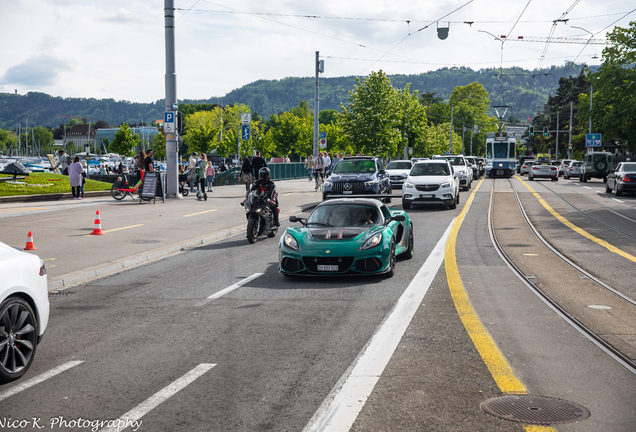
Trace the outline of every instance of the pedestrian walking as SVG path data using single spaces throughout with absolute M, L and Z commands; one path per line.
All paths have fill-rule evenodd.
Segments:
M 201 197 L 202 199 L 204 196 L 207 201 L 206 185 L 207 167 L 207 158 L 205 153 L 201 153 L 199 161 L 197 167 L 198 180 L 198 184 L 199 190 L 197 194 L 197 198 Z
M 83 193 L 81 191 L 84 170 L 80 162 L 80 159 L 77 155 L 74 160 L 68 168 L 68 174 L 74 200 L 84 199 Z
M 213 186 L 212 188 L 215 173 L 214 168 L 211 161 L 207 161 L 207 167 L 206 174 L 207 174 L 206 178 L 207 182 L 208 192 L 213 192 Z
M 324 179 L 324 159 L 322 153 L 318 152 L 316 157 L 314 160 L 314 166 L 315 188 L 316 192 L 319 189 L 321 181 L 319 181 L 319 177 Z
M 196 152 L 193 152 L 189 159 L 188 166 L 190 170 L 195 170 L 196 168 L 197 160 L 197 156 L 198 156 Z M 194 188 L 195 180 L 191 180 L 193 181 L 190 181 L 190 192 L 192 193 L 194 192 Z
M 252 166 L 252 170 L 255 176 L 258 176 L 258 172 L 259 173 L 261 168 L 266 167 L 267 167 L 267 163 L 265 161 L 261 156 L 260 152 L 256 150 L 256 155 L 252 158 L 251 162 Z
M 254 180 L 253 171 L 253 166 L 248 157 L 244 157 L 241 172 L 242 179 L 245 184 L 246 191 L 249 190 Z
M 146 157 L 144 160 L 144 169 L 146 173 L 149 172 L 153 172 L 154 170 L 153 150 L 149 149 Z
M 314 159 L 312 155 L 309 155 L 306 161 L 305 165 L 305 169 L 307 169 L 309 178 L 308 181 L 310 181 L 312 180 L 314 161 Z

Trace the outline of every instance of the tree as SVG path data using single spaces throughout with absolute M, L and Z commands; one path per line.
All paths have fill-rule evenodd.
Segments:
M 592 113 L 593 125 L 593 132 L 601 132 L 604 140 L 619 140 L 632 152 L 636 151 L 636 97 L 636 68 L 634 64 L 636 60 L 636 22 L 631 21 L 628 28 L 615 27 L 613 31 L 607 34 L 607 38 L 612 44 L 603 50 L 603 61 L 599 71 L 588 76 L 594 89 Z M 580 94 L 578 108 L 582 118 L 587 118 L 589 114 L 590 98 L 589 94 Z
M 153 138 L 151 144 L 151 148 L 153 149 L 154 155 L 157 159 L 166 159 L 166 140 L 162 133 L 157 133 Z
M 140 144 L 140 138 L 138 134 L 132 135 L 132 129 L 124 122 L 120 127 L 118 132 L 115 134 L 113 142 L 110 146 L 110 150 L 114 153 L 124 156 L 134 156 L 134 150 L 136 146 Z
M 426 110 L 418 100 L 418 92 L 410 93 L 410 85 L 407 85 L 399 94 L 402 116 L 399 128 L 403 138 L 403 147 L 419 147 L 421 143 L 425 140 L 426 135 L 427 121 Z M 400 151 L 398 157 L 402 154 Z
M 398 147 L 402 142 L 402 135 L 399 129 L 402 117 L 401 106 L 397 90 L 392 87 L 389 79 L 381 69 L 379 72 L 373 72 L 361 83 L 359 79 L 356 80 L 357 84 L 349 94 L 347 107 L 341 103 L 342 113 L 340 117 L 340 124 L 354 151 L 361 151 L 367 154 L 395 154 Z

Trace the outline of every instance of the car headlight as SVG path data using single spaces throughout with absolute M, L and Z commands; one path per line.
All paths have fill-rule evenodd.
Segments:
M 402 173 L 400 176 L 400 177 L 405 178 L 407 178 L 407 174 L 406 173 Z
M 367 186 L 373 186 L 377 185 L 378 182 L 375 180 L 371 180 L 373 181 L 368 181 L 364 183 L 366 187 Z
M 383 236 L 381 231 L 370 238 L 366 241 L 365 242 L 360 249 L 365 250 L 370 249 L 376 247 L 381 244 Z
M 289 248 L 298 251 L 301 250 L 297 241 L 291 234 L 287 233 L 285 233 L 284 240 L 284 244 Z
M 414 186 L 414 184 L 410 182 L 408 182 L 408 181 L 404 183 L 404 187 L 411 188 L 415 187 Z
M 332 182 L 325 181 L 323 184 L 323 187 L 330 187 L 332 186 Z
M 442 188 L 447 188 L 451 187 L 451 183 L 450 181 L 448 182 L 443 183 L 439 186 Z

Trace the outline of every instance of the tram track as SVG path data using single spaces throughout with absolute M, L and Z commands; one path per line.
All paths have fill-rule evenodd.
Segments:
M 635 236 L 610 225 L 590 215 L 584 211 L 577 207 L 560 194 L 551 188 L 541 182 L 536 182 L 560 199 L 570 206 L 575 210 L 587 218 L 613 231 L 621 234 L 636 240 L 636 236 Z M 631 218 L 613 210 L 593 200 L 578 192 L 573 191 L 584 198 L 606 210 L 631 222 L 636 223 L 636 219 Z
M 488 228 L 491 241 L 498 254 L 517 277 L 556 313 L 607 354 L 631 372 L 636 375 L 636 358 L 632 358 L 611 344 L 573 314 L 564 307 L 536 283 L 532 281 L 533 276 L 526 274 L 521 268 L 509 255 L 499 240 L 493 214 L 495 199 L 495 183 L 493 181 L 488 212 Z M 636 306 L 636 301 L 626 296 L 583 269 L 553 247 L 538 231 L 529 218 L 517 193 L 509 178 L 508 180 L 521 216 L 527 227 L 534 235 L 541 245 L 545 246 L 550 252 L 559 258 L 566 266 L 579 273 L 597 285 L 598 289 L 617 297 L 619 302 L 625 302 L 627 307 L 632 311 Z

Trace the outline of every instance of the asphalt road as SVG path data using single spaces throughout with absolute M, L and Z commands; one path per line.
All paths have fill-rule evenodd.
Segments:
M 476 182 L 455 211 L 433 206 L 415 206 L 408 211 L 415 228 L 415 258 L 398 261 L 395 277 L 285 278 L 278 273 L 277 237 L 249 245 L 241 232 L 231 235 L 244 221 L 236 200 L 242 195 L 240 188 L 220 190 L 217 201 L 156 204 L 114 204 L 105 200 L 62 208 L 22 209 L 1 220 L 0 241 L 18 246 L 25 226 L 45 227 L 36 239 L 42 246 L 39 252 L 55 257 L 54 278 L 69 281 L 68 287 L 51 295 L 51 322 L 31 370 L 21 380 L 0 387 L 0 418 L 25 419 L 58 430 L 91 430 L 93 423 L 125 417 L 139 419 L 126 430 L 155 431 L 299 431 L 316 429 L 316 420 L 346 382 L 394 316 L 396 305 L 412 302 L 413 316 L 402 333 L 387 333 L 384 345 L 377 346 L 378 358 L 386 347 L 388 357 L 368 395 L 361 397 L 350 431 L 524 430 L 523 425 L 488 415 L 479 406 L 484 400 L 501 396 L 501 391 L 461 322 L 444 268 L 432 263 L 435 253 L 474 191 Z M 513 275 L 494 250 L 486 229 L 492 180 L 483 181 L 458 232 L 456 254 L 460 276 L 476 314 L 530 395 L 551 396 L 583 405 L 592 413 L 586 421 L 554 426 L 560 431 L 630 431 L 636 423 L 636 377 L 602 352 L 557 315 Z M 551 242 L 615 287 L 632 294 L 636 266 L 569 229 L 551 215 L 520 181 L 495 181 L 495 194 L 507 195 L 516 187 L 533 222 Z M 636 220 L 636 197 L 625 196 L 621 203 L 596 192 L 603 184 L 586 183 L 591 189 L 563 180 L 545 184 L 606 223 L 635 236 L 634 223 L 580 197 L 579 192 L 625 216 Z M 603 228 L 533 182 L 531 186 L 565 217 L 606 241 L 635 254 L 630 237 Z M 115 231 L 100 238 L 68 235 L 66 230 L 93 213 L 97 206 L 122 228 L 139 219 L 147 231 Z M 282 212 L 299 214 L 318 200 L 305 181 L 280 182 Z M 170 253 L 101 278 L 93 277 L 72 285 L 70 275 L 87 275 L 84 258 L 92 269 L 134 256 L 149 256 L 170 248 Z M 63 364 L 70 368 L 20 392 L 20 385 Z M 418 276 L 429 271 L 431 283 L 424 288 Z M 74 242 L 68 254 L 59 250 L 59 242 Z M 423 294 L 421 304 L 412 299 L 413 286 Z M 69 422 L 80 418 L 89 420 L 84 429 Z M 323 430 L 350 430 L 337 423 Z M 130 242 L 141 239 L 159 240 L 160 244 Z M 0 204 L 0 218 L 11 213 Z M 107 248 L 93 247 L 101 240 Z

